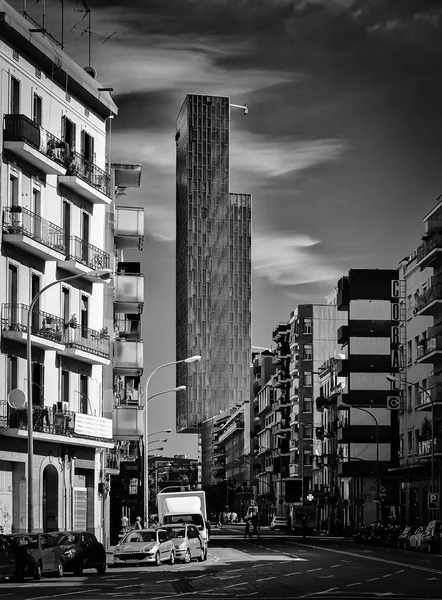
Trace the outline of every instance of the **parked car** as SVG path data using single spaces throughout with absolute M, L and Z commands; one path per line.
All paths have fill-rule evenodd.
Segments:
M 164 526 L 163 528 L 168 534 L 174 545 L 176 559 L 188 563 L 194 558 L 196 558 L 201 562 L 207 560 L 207 544 L 196 527 L 190 524 L 182 524 L 181 526 L 177 525 L 172 525 Z
M 16 545 L 10 538 L 5 535 L 0 535 L 0 578 L 9 578 L 18 581 L 23 581 L 28 559 L 26 550 Z
M 61 548 L 63 556 L 64 570 L 72 572 L 76 575 L 82 575 L 84 569 L 95 568 L 100 575 L 106 572 L 106 554 L 104 546 L 98 541 L 94 534 L 86 531 L 80 531 L 78 532 L 56 532 L 51 534 L 55 539 Z
M 285 517 L 281 517 L 275 516 L 272 520 L 270 525 L 270 529 L 273 530 L 279 529 L 284 530 L 282 529 L 287 529 L 288 525 L 287 524 L 287 520 Z
M 410 537 L 409 540 L 409 548 L 415 550 L 420 550 L 421 548 L 421 541 L 422 535 L 424 531 L 424 527 L 419 526 Z
M 406 526 L 399 536 L 397 544 L 398 548 L 407 549 L 410 547 L 410 536 L 415 532 L 417 527 L 415 526 Z
M 32 576 L 37 580 L 41 579 L 43 574 L 51 573 L 55 573 L 57 577 L 62 577 L 64 572 L 64 567 L 62 551 L 55 539 L 51 535 L 42 533 L 28 533 L 24 534 L 11 534 L 7 536 L 20 548 L 25 549 L 28 559 L 26 563 L 25 574 Z
M 159 565 L 163 562 L 167 561 L 171 564 L 175 564 L 175 550 L 173 541 L 170 538 L 166 530 L 162 528 L 152 529 L 134 530 L 126 534 L 119 542 L 114 550 L 113 561 L 113 565 L 153 563 Z
M 421 542 L 421 550 L 423 551 L 441 553 L 441 536 L 442 520 L 431 520 L 425 529 L 422 535 Z

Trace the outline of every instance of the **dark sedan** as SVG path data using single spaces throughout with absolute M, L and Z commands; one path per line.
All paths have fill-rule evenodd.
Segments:
M 27 552 L 15 544 L 10 538 L 5 535 L 0 535 L 0 579 L 9 578 L 18 581 L 23 581 L 26 567 L 28 561 Z
M 42 575 L 48 573 L 53 573 L 58 577 L 62 577 L 64 570 L 62 551 L 55 539 L 48 534 L 40 533 L 24 533 L 22 534 L 12 534 L 8 536 L 18 547 L 26 551 L 28 559 L 26 565 L 25 574 L 32 576 L 37 580 L 41 579 Z
M 65 571 L 71 571 L 75 575 L 81 575 L 85 569 L 93 568 L 97 570 L 97 573 L 102 574 L 106 572 L 106 553 L 103 545 L 97 539 L 94 534 L 86 531 L 78 532 L 60 532 L 52 533 L 51 536 L 56 539 L 62 550 Z

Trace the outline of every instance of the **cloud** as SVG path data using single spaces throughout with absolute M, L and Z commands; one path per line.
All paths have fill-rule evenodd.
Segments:
M 232 139 L 230 156 L 232 165 L 238 170 L 259 173 L 265 176 L 277 177 L 292 172 L 302 171 L 322 163 L 339 160 L 348 148 L 348 144 L 343 141 L 332 139 L 306 140 L 272 138 L 268 136 L 259 135 L 243 131 L 232 134 Z
M 320 242 L 305 234 L 295 233 L 291 234 L 282 232 L 275 234 L 254 234 L 252 241 L 252 272 L 259 277 L 267 278 L 272 283 L 282 286 L 292 286 L 325 281 L 335 282 L 341 275 L 341 271 L 328 263 L 326 258 L 314 254 L 313 250 Z

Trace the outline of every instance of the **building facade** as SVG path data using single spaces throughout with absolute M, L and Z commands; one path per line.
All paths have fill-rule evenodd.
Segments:
M 229 193 L 229 145 L 230 105 L 229 98 L 188 94 L 177 118 L 177 190 L 176 195 L 177 227 L 176 256 L 176 356 L 178 361 L 193 355 L 201 355 L 201 363 L 190 365 L 183 363 L 177 365 L 177 381 L 186 384 L 186 391 L 177 398 L 177 432 L 201 433 L 203 421 L 249 398 L 250 389 L 251 337 L 251 195 Z
M 88 529 L 102 539 L 105 504 L 104 470 L 106 450 L 112 448 L 112 418 L 103 415 L 103 372 L 111 367 L 113 318 L 105 310 L 107 291 L 90 272 L 98 270 L 114 270 L 113 256 L 106 250 L 106 216 L 112 205 L 113 193 L 108 157 L 108 117 L 116 115 L 117 109 L 110 96 L 99 91 L 100 84 L 40 33 L 29 34 L 29 22 L 1 0 L 0 7 L 1 120 L 0 147 L 2 233 L 1 237 L 0 272 L 4 284 L 0 291 L 1 318 L 0 379 L 0 524 L 5 532 L 24 531 L 30 526 L 30 514 L 35 530 Z M 15 390 L 27 391 L 29 384 L 32 392 L 24 396 Z M 29 335 L 32 355 L 26 354 Z

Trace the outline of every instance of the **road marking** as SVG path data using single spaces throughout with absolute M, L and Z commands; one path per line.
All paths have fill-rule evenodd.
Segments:
M 247 582 L 243 582 L 241 583 L 234 584 L 227 586 L 226 585 L 226 589 L 240 586 L 249 585 L 249 583 Z
M 259 579 L 256 580 L 256 582 L 266 581 L 269 580 L 276 579 L 276 576 L 272 576 L 268 577 Z
M 122 589 L 130 587 L 133 587 L 138 585 L 140 584 L 129 584 L 131 585 L 119 586 L 118 586 L 113 589 Z
M 357 582 L 355 583 L 347 584 L 346 587 L 350 587 L 358 585 L 362 585 L 362 582 Z
M 397 574 L 404 572 L 405 572 L 405 569 L 400 570 L 396 571 Z
M 330 552 L 338 554 L 345 555 L 357 558 L 361 558 L 366 560 L 378 562 L 395 565 L 396 566 L 409 568 L 423 571 L 440 575 L 442 575 L 442 570 L 433 569 L 412 564 L 395 561 L 377 557 L 354 553 L 347 551 L 340 550 L 318 546 L 308 544 L 310 545 L 307 546 L 316 550 L 321 550 L 325 552 Z M 344 559 L 340 559 L 344 562 L 351 562 Z
M 320 576 L 320 578 L 325 578 L 323 579 L 332 578 L 336 577 L 332 574 L 330 575 L 324 576 Z
M 292 572 L 294 573 L 290 573 L 284 574 L 284 576 L 288 576 L 297 575 L 301 574 L 301 572 Z
M 69 592 L 61 594 L 57 594 L 57 597 L 72 595 L 77 594 L 85 594 L 94 591 L 94 592 L 97 590 L 93 589 L 88 589 L 90 590 L 82 590 L 75 592 Z M 48 598 L 52 598 L 55 596 L 52 594 L 43 596 L 36 597 L 32 597 L 32 600 L 42 600 Z
M 390 574 L 387 574 L 383 576 L 384 578 L 391 577 L 392 576 L 391 572 Z
M 312 596 L 316 596 L 326 594 L 334 591 L 340 589 L 339 587 L 333 587 L 335 588 L 330 588 L 326 590 L 324 590 L 320 592 L 316 592 L 310 593 L 306 595 L 302 596 L 299 597 L 302 598 L 308 598 Z
M 311 569 L 306 572 L 312 572 L 322 570 L 322 568 L 314 568 L 316 569 Z
M 231 573 L 243 571 L 246 569 L 244 568 L 241 568 L 237 569 L 226 571 L 226 573 Z
M 337 565 L 333 565 L 329 568 L 338 568 L 343 566 L 340 564 L 335 564 Z
M 380 579 L 380 577 L 373 577 L 375 578 L 368 579 L 367 582 L 370 582 L 375 581 Z
M 437 577 L 433 577 L 431 578 L 426 578 L 427 581 L 432 581 L 439 580 L 439 578 Z
M 236 578 L 241 577 L 241 575 L 233 575 L 229 576 L 226 576 L 216 577 L 221 580 Z

